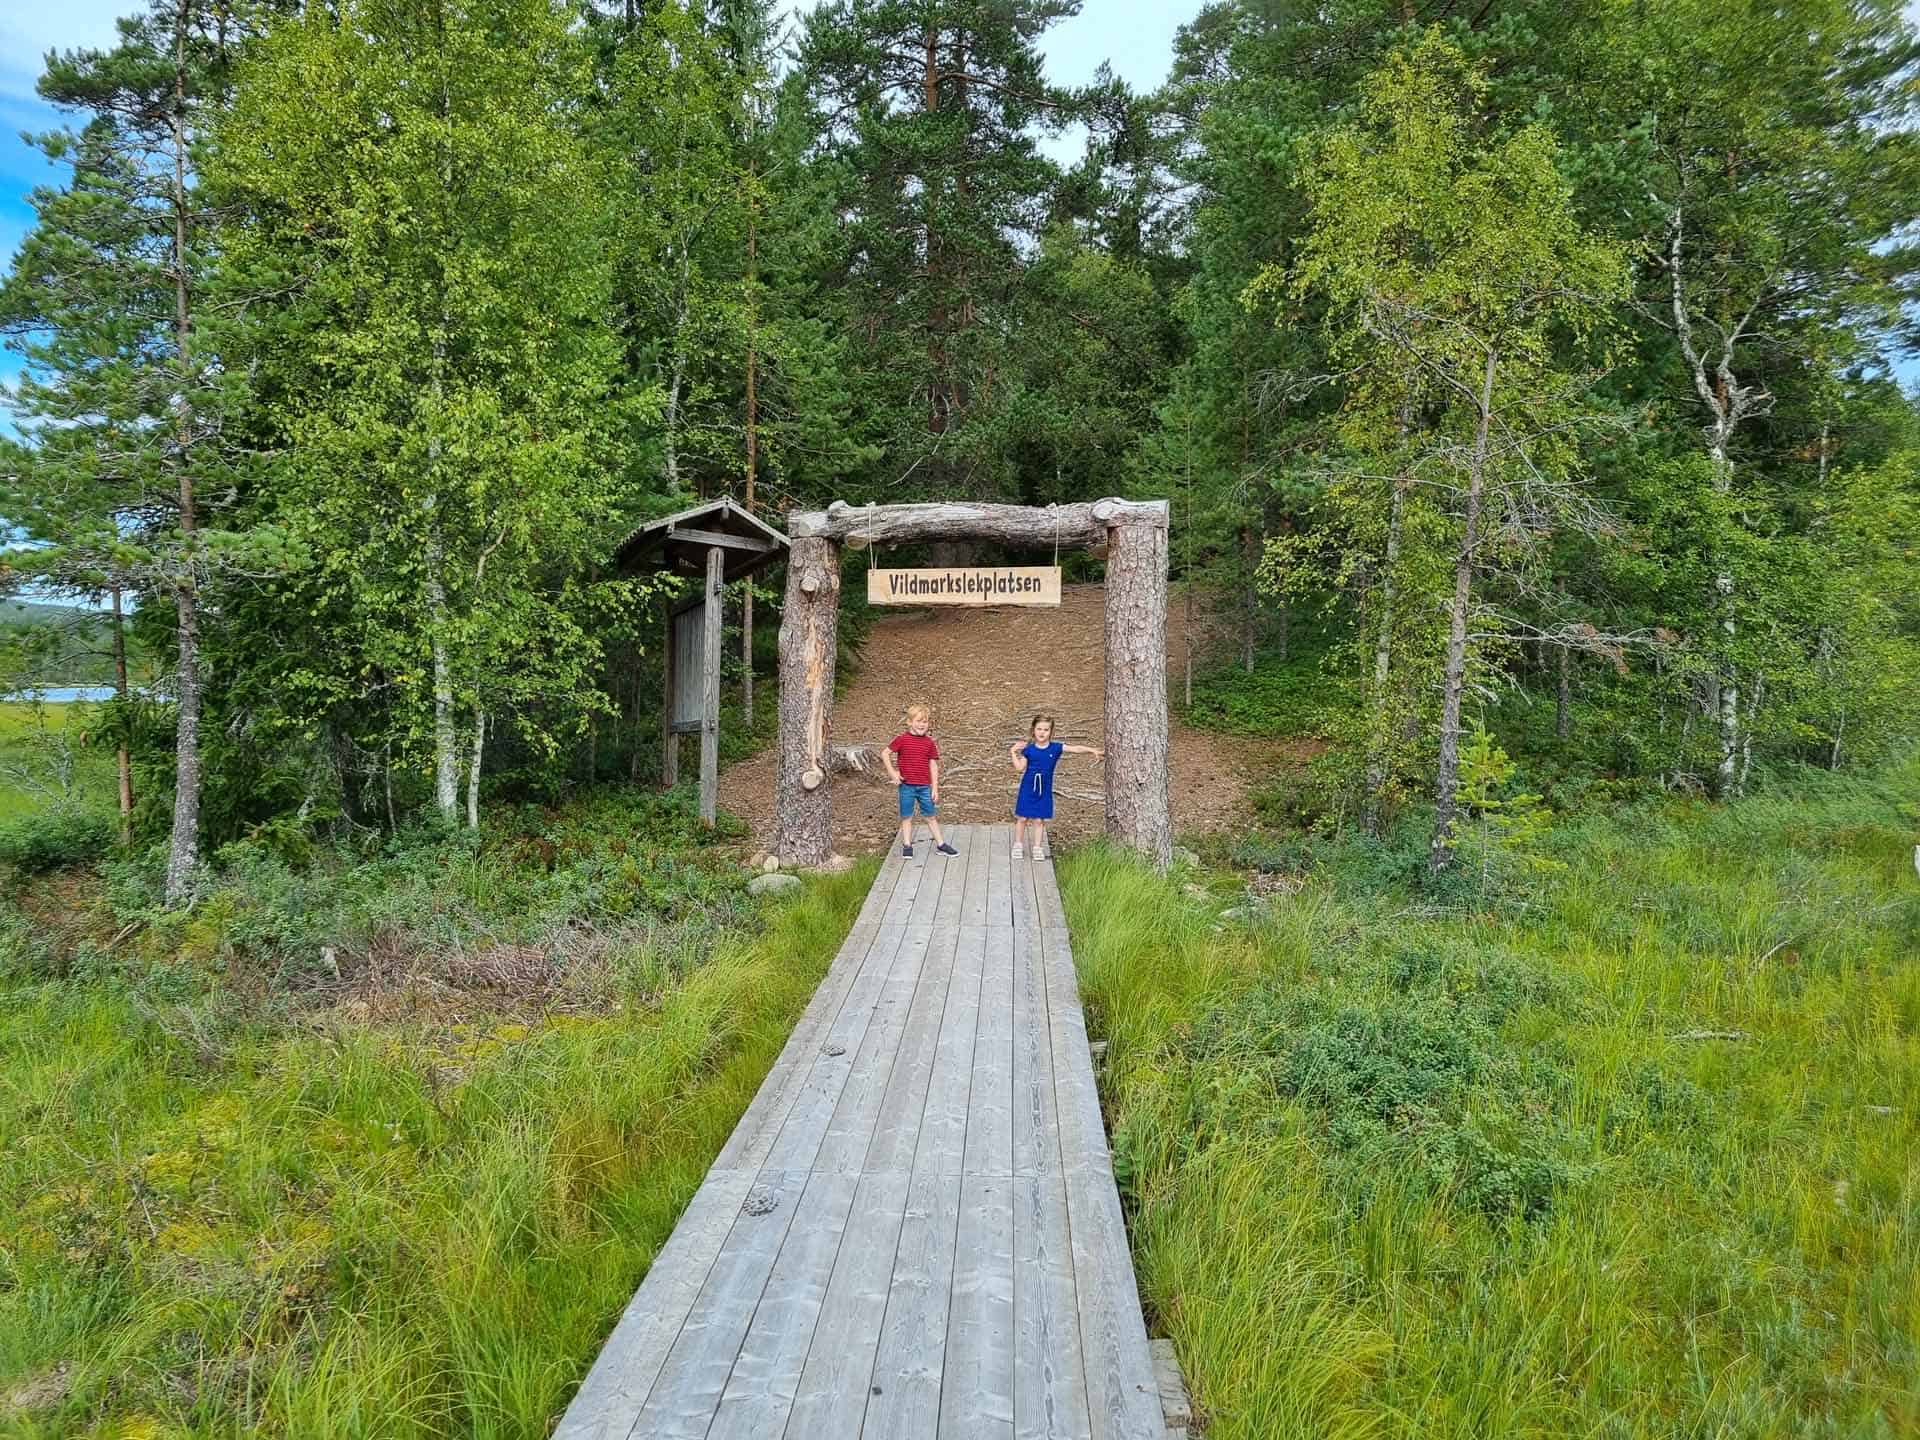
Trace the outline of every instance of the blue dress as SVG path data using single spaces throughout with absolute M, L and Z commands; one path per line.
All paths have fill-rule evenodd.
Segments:
M 1028 819 L 1049 820 L 1053 818 L 1053 780 L 1055 768 L 1064 751 L 1063 742 L 1054 741 L 1043 747 L 1028 742 L 1021 753 L 1027 761 L 1015 807 L 1016 816 Z

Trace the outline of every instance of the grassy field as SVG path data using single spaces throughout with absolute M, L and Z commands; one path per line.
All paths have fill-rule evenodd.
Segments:
M 0 821 L 66 802 L 108 808 L 115 804 L 114 753 L 108 746 L 87 743 L 87 729 L 94 707 L 56 704 L 37 706 L 19 702 L 0 702 Z
M 289 867 L 267 854 L 230 856 L 226 883 L 186 917 L 158 913 L 137 876 L 110 866 L 103 881 L 53 877 L 24 892 L 0 929 L 0 1266 L 0 1435 L 543 1436 L 763 1076 L 850 924 L 873 868 L 818 882 L 761 920 L 725 853 L 671 833 L 653 801 L 502 826 L 485 844 L 423 844 L 352 866 Z
M 1158 879 L 1107 851 L 1085 851 L 1060 866 L 1091 1023 L 1112 1042 L 1103 1079 L 1140 1278 L 1158 1330 L 1174 1338 L 1214 1440 L 1248 1437 L 1893 1437 L 1920 1434 L 1920 893 L 1911 854 L 1920 833 L 1920 764 L 1872 780 L 1803 774 L 1735 807 L 1652 803 L 1603 819 L 1562 821 L 1491 890 L 1441 905 L 1412 887 L 1423 839 L 1329 849 L 1276 845 L 1255 901 L 1223 870 Z

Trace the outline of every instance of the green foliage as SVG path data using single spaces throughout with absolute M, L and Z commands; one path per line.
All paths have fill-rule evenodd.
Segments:
M 151 972 L 0 983 L 0 1130 L 21 1140 L 0 1157 L 0 1202 L 10 1217 L 0 1292 L 0 1374 L 9 1395 L 8 1423 L 31 1433 L 377 1429 L 384 1434 L 545 1434 L 775 1057 L 858 908 L 870 866 L 770 911 L 765 928 L 632 930 L 594 984 L 547 1008 L 469 982 L 461 1000 L 441 1008 L 423 974 L 405 1003 L 368 984 L 358 1008 L 310 1012 L 287 1024 L 247 1000 L 243 974 L 205 990 L 172 981 L 222 944 L 251 944 L 245 910 L 202 906 L 226 941 L 178 917 Z M 437 888 L 448 911 L 514 903 L 444 845 Z M 609 816 L 579 815 L 540 836 L 559 847 L 610 843 Z M 554 935 L 550 963 L 578 969 L 584 957 Z M 287 873 L 248 865 L 251 893 Z M 32 1383 L 56 1369 L 64 1383 L 42 1392 Z
M 0 861 L 25 874 L 37 874 L 56 869 L 96 862 L 108 853 L 114 842 L 114 822 L 111 816 L 98 810 L 69 806 L 33 810 L 0 823 Z
M 1254 926 L 1219 927 L 1214 875 L 1203 900 L 1101 848 L 1062 861 L 1062 882 L 1091 1029 L 1110 1043 L 1101 1078 L 1144 1299 L 1176 1347 L 1211 1434 L 1466 1437 L 1583 1433 L 1656 1436 L 1717 1429 L 1762 1436 L 1897 1435 L 1915 1426 L 1912 1335 L 1903 1306 L 1920 1252 L 1914 1153 L 1920 1046 L 1920 902 L 1910 868 L 1920 777 L 1911 759 L 1870 777 L 1805 771 L 1731 807 L 1665 798 L 1557 824 L 1534 842 L 1560 865 L 1536 874 L 1523 912 L 1433 908 L 1419 890 L 1425 843 L 1409 834 L 1407 875 L 1396 879 L 1366 838 L 1320 847 L 1302 888 Z M 1835 1351 L 1849 1355 L 1849 1384 L 1832 1384 Z

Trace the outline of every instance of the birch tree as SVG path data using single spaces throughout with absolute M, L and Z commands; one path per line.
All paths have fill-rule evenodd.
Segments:
M 1358 120 L 1332 130 L 1317 147 L 1308 176 L 1308 229 L 1292 272 L 1268 271 L 1253 289 L 1256 299 L 1278 290 L 1327 303 L 1333 350 L 1356 376 L 1344 404 L 1342 428 L 1359 449 L 1404 456 L 1387 503 L 1408 485 L 1425 492 L 1452 520 L 1450 587 L 1440 599 L 1445 619 L 1431 865 L 1441 870 L 1453 862 L 1463 708 L 1473 648 L 1503 623 L 1481 604 L 1480 583 L 1489 572 L 1522 576 L 1556 526 L 1605 527 L 1610 523 L 1585 492 L 1574 435 L 1592 419 L 1588 374 L 1566 364 L 1590 345 L 1611 307 L 1625 297 L 1627 272 L 1622 252 L 1577 223 L 1550 132 L 1533 125 L 1502 139 L 1478 131 L 1486 78 L 1436 31 L 1386 61 L 1363 85 Z
M 586 54 L 563 6 L 544 0 L 356 0 L 329 10 L 315 8 L 275 31 L 244 78 L 224 140 L 220 182 L 257 217 L 242 258 L 259 273 L 280 276 L 281 324 L 299 337 L 291 372 L 279 376 L 277 415 L 294 443 L 281 474 L 290 521 L 317 555 L 311 603 L 343 609 L 353 639 L 347 656 L 313 656 L 300 682 L 336 692 L 383 677 L 408 698 L 402 744 L 426 750 L 437 812 L 452 822 L 462 809 L 475 825 L 485 744 L 507 714 L 526 722 L 540 698 L 584 691 L 598 652 L 567 592 L 605 530 L 613 499 L 596 414 L 612 373 L 607 182 L 571 119 L 588 83 Z

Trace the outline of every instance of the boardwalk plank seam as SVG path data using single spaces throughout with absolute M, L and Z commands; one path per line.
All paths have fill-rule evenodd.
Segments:
M 1063 908 L 1051 864 L 1010 861 L 1011 827 L 952 827 L 960 857 L 889 854 L 848 935 L 778 1058 L 633 1297 L 558 1427 L 559 1440 L 635 1440 L 685 1436 L 738 1440 L 1164 1440 L 1166 1431 L 1094 1077 Z

